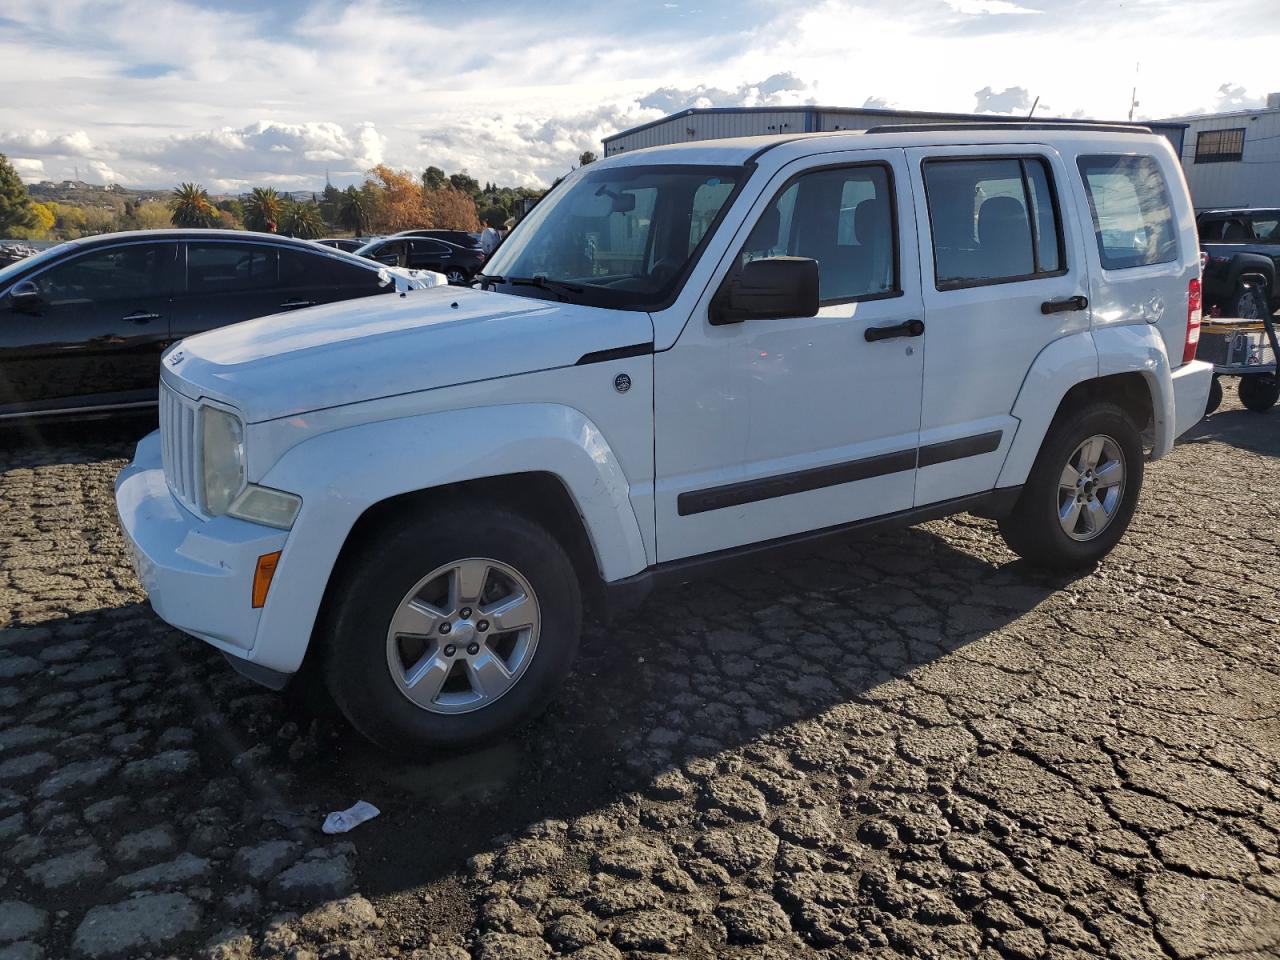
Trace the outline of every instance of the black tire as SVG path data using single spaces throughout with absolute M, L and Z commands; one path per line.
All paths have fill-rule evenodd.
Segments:
M 464 285 L 467 281 L 467 276 L 465 272 L 457 268 L 453 268 L 446 272 L 446 277 L 450 285 Z
M 1106 555 L 1123 536 L 1132 518 L 1139 496 L 1143 477 L 1144 455 L 1139 430 L 1127 414 L 1115 404 L 1100 401 L 1060 415 L 1050 429 L 1019 498 L 1010 514 L 999 522 L 999 529 L 1009 547 L 1033 565 L 1057 571 L 1068 571 L 1090 566 Z M 1073 539 L 1064 529 L 1058 515 L 1060 479 L 1073 454 L 1084 441 L 1093 436 L 1108 436 L 1118 445 L 1124 460 L 1125 482 L 1117 505 L 1110 519 L 1096 536 L 1087 540 Z
M 343 565 L 332 606 L 325 617 L 326 635 L 321 638 L 326 683 L 340 709 L 360 733 L 389 751 L 405 754 L 473 747 L 511 731 L 543 710 L 570 671 L 579 643 L 582 615 L 581 590 L 571 561 L 560 543 L 538 523 L 497 505 L 477 504 L 393 519 L 362 536 L 363 545 Z M 441 714 L 420 707 L 401 692 L 389 669 L 387 635 L 391 617 L 416 583 L 438 567 L 474 556 L 498 561 L 518 571 L 533 588 L 541 618 L 539 637 L 528 665 L 511 687 L 493 702 L 467 713 Z
M 1251 284 L 1242 283 L 1233 295 L 1231 303 L 1232 309 L 1232 316 L 1247 319 L 1260 319 L 1267 315 L 1267 298 L 1264 290 Z
M 1240 377 L 1238 392 L 1241 403 L 1251 411 L 1261 413 L 1265 412 L 1275 405 L 1280 398 L 1280 376 L 1266 374 L 1254 374 Z
M 1219 378 L 1215 375 L 1212 379 L 1206 406 L 1205 415 L 1207 416 L 1215 412 L 1220 406 L 1223 399 L 1223 390 Z

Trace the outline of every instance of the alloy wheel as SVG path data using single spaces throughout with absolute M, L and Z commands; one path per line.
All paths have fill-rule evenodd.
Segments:
M 481 709 L 507 693 L 519 680 L 534 657 L 542 620 L 536 596 L 528 581 L 512 566 L 492 559 L 468 558 L 438 567 L 417 582 L 402 599 L 390 621 L 386 639 L 387 666 L 398 689 L 417 706 L 432 713 L 459 714 Z
M 1058 495 L 1058 517 L 1063 530 L 1075 541 L 1089 541 L 1100 535 L 1113 520 L 1123 501 L 1126 475 L 1124 455 L 1118 443 L 1107 435 L 1093 435 L 1079 444 L 1065 465 L 1060 476 Z

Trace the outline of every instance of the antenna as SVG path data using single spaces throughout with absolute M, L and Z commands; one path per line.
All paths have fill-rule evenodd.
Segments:
M 1131 100 L 1128 115 L 1128 120 L 1132 123 L 1135 110 L 1140 104 L 1136 96 L 1136 77 L 1140 69 L 1140 62 L 1135 63 L 1135 82 L 1131 94 Z
M 1040 97 L 1037 95 L 1029 112 L 1026 119 L 1031 119 L 1033 116 L 1038 104 Z

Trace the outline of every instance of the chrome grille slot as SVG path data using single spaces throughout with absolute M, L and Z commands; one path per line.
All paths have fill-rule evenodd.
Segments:
M 164 474 L 170 490 L 181 503 L 195 513 L 201 513 L 198 504 L 199 478 L 197 449 L 198 405 L 163 384 L 160 390 L 161 449 Z

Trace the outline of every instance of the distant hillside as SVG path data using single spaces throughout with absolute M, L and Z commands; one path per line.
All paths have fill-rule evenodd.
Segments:
M 27 185 L 28 191 L 32 198 L 40 202 L 53 201 L 83 206 L 114 205 L 114 200 L 122 201 L 150 199 L 167 200 L 172 191 L 162 189 L 134 190 L 117 185 L 103 186 L 75 180 L 58 181 L 43 181 Z

